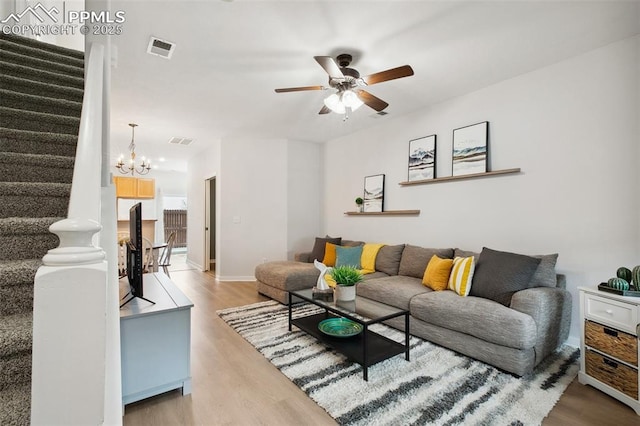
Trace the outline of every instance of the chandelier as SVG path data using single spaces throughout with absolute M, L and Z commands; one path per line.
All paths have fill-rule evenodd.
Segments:
M 127 165 L 126 163 L 125 165 L 124 156 L 120 155 L 116 164 L 115 167 L 119 169 L 120 173 L 125 174 L 131 174 L 132 176 L 136 173 L 143 175 L 147 174 L 151 170 L 150 160 L 146 160 L 143 156 L 141 163 L 137 166 L 135 160 L 136 158 L 134 136 L 135 127 L 139 126 L 133 122 L 128 125 L 132 128 L 132 138 L 131 142 L 128 147 L 130 151 L 130 159 Z

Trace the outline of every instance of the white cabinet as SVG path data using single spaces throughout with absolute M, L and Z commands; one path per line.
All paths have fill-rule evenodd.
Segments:
M 190 358 L 190 318 L 192 303 L 165 274 L 161 273 L 144 274 L 144 297 L 154 302 L 155 304 L 136 298 L 120 309 L 122 376 L 122 391 L 123 405 L 156 395 L 174 389 L 182 389 L 182 394 L 187 396 L 191 391 Z
M 638 340 L 640 309 L 640 298 L 620 296 L 612 293 L 600 291 L 596 288 L 580 287 L 581 349 L 582 356 L 579 377 L 580 383 L 590 385 L 630 406 L 640 415 L 638 360 L 640 355 Z

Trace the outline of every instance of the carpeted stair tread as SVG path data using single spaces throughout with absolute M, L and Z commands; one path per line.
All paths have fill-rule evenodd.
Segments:
M 46 218 L 23 218 L 12 217 L 8 218 L 0 218 L 0 259 L 7 260 L 13 260 L 41 258 L 51 249 L 58 247 L 59 243 L 58 236 L 48 231 L 49 225 L 63 218 L 44 217 Z
M 28 94 L 0 88 L 0 106 L 15 109 L 26 110 L 34 112 L 38 112 L 76 117 L 80 115 L 82 107 L 82 103 L 67 100 Z
M 48 229 L 50 225 L 65 218 L 59 217 L 44 217 L 28 218 L 11 217 L 7 218 L 0 218 L 0 236 L 11 235 L 35 235 L 49 233 Z
M 0 357 L 0 391 L 9 388 L 18 384 L 30 384 L 31 376 L 30 372 L 31 368 L 31 358 L 32 356 L 30 351 L 22 351 L 4 357 Z
M 79 65 L 70 65 L 59 61 L 59 56 L 55 56 L 50 60 L 25 55 L 17 52 L 13 52 L 5 48 L 8 43 L 4 42 L 0 39 L 0 61 L 9 62 L 15 64 L 56 73 L 83 78 L 84 76 L 84 64 Z
M 14 196 L 43 197 L 69 197 L 71 188 L 71 184 L 59 183 L 46 183 L 40 182 L 36 183 L 14 182 L 0 182 L 0 197 L 10 195 Z
M 84 52 L 39 41 L 9 34 L 0 34 L 0 40 L 14 44 L 11 46 L 7 45 L 6 49 L 11 49 L 15 51 L 29 52 L 30 55 L 47 58 L 51 55 L 68 58 L 68 60 L 83 61 L 84 56 Z
M 2 126 L 8 128 L 59 133 L 64 133 L 77 135 L 79 131 L 80 117 L 63 116 L 39 112 L 34 112 L 0 106 L 0 122 Z
M 10 301 L 10 303 L 0 303 L 0 322 L 3 316 L 32 312 L 33 308 L 34 278 L 38 268 L 42 263 L 41 259 L 36 259 L 24 260 L 0 261 L 0 301 Z M 0 374 L 2 374 L 2 369 L 0 366 Z M 0 377 L 0 390 L 2 381 Z
M 31 154 L 4 152 L 0 152 L 0 179 L 6 182 L 45 182 L 64 183 L 71 182 L 73 177 L 73 167 L 74 157 L 49 155 Z
M 0 357 L 10 356 L 16 353 L 31 350 L 32 334 L 32 326 L 33 314 L 31 312 L 12 315 L 4 316 L 0 322 Z
M 5 426 L 28 426 L 30 423 L 30 412 L 31 386 L 28 384 L 16 384 L 4 390 L 0 391 L 0 425 Z
M 40 217 L 61 217 L 67 215 L 71 184 L 59 183 L 25 182 L 0 182 L 0 218 L 15 217 L 32 217 L 36 211 Z
M 17 92 L 60 99 L 68 100 L 81 103 L 83 99 L 83 89 L 73 87 L 69 87 L 26 79 L 16 76 L 8 75 L 0 73 L 0 88 L 7 90 L 12 90 Z
M 0 61 L 0 74 L 10 75 L 36 81 L 45 83 L 58 84 L 62 86 L 71 87 L 82 89 L 84 86 L 84 79 L 76 77 L 48 71 L 36 69 L 25 66 Z
M 38 132 L 25 130 L 11 129 L 0 127 L 0 152 L 7 152 L 31 154 L 44 154 L 75 157 L 78 136 L 74 135 L 60 133 Z
M 42 263 L 42 259 L 22 259 L 10 261 L 4 260 L 0 261 L 0 287 L 8 287 L 28 285 L 34 286 L 33 285 L 35 274 L 38 268 Z

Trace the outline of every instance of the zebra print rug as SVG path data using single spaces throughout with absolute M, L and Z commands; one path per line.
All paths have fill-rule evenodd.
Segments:
M 563 392 L 578 372 L 579 349 L 565 347 L 549 357 L 529 376 L 518 378 L 488 365 L 412 336 L 410 342 L 411 361 L 407 362 L 401 354 L 369 368 L 369 382 L 363 380 L 361 367 L 323 345 L 314 338 L 295 328 L 288 332 L 288 307 L 273 301 L 269 301 L 216 312 L 220 317 L 258 350 L 275 366 L 341 425 L 431 425 L 539 425 L 556 403 Z M 376 325 L 372 330 L 402 342 L 405 334 L 383 325 Z M 308 303 L 294 307 L 294 317 L 310 314 L 320 309 Z

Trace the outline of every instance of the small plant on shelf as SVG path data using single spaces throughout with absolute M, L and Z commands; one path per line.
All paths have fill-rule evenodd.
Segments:
M 364 201 L 361 197 L 357 197 L 355 200 L 355 202 L 357 206 L 359 212 L 362 212 L 363 210 Z
M 334 267 L 331 274 L 337 285 L 342 286 L 353 286 L 358 282 L 362 281 L 362 275 L 357 269 L 352 266 L 342 265 L 343 266 Z

